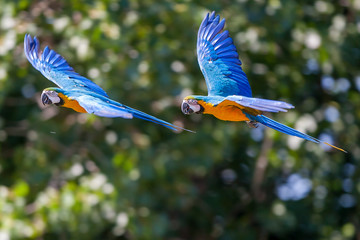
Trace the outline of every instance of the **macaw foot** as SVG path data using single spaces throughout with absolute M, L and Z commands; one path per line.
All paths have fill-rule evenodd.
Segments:
M 246 121 L 247 125 L 251 128 L 257 128 L 258 126 L 258 122 L 256 121 Z

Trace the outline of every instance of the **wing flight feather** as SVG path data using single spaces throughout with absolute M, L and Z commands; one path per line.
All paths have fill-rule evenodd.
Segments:
M 41 54 L 40 49 L 40 43 L 36 37 L 32 38 L 29 34 L 25 34 L 24 47 L 25 54 L 28 60 L 32 65 L 36 69 L 41 72 L 44 76 L 57 85 L 61 88 L 66 90 L 77 89 L 86 89 L 94 92 L 103 96 L 107 96 L 106 92 L 100 87 L 90 80 L 76 73 L 70 65 L 66 61 L 63 57 L 52 50 L 47 46 L 45 48 Z
M 291 109 L 295 107 L 294 106 L 288 103 L 281 101 L 271 100 L 256 98 L 252 98 L 241 96 L 228 96 L 223 100 L 227 100 L 235 102 L 240 105 L 242 106 L 251 108 L 266 112 L 287 112 L 287 109 Z
M 227 30 L 223 31 L 225 23 L 225 19 L 220 20 L 219 15 L 215 16 L 215 12 L 212 12 L 212 14 L 205 17 L 201 24 L 198 32 L 197 49 L 198 63 L 206 81 L 209 96 L 219 96 L 240 95 L 248 97 L 252 96 L 251 88 L 245 73 L 242 69 L 240 60 L 234 44 Z

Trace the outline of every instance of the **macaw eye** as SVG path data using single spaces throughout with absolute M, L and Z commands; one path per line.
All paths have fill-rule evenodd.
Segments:
M 44 106 L 45 105 L 52 104 L 52 103 L 51 99 L 47 96 L 47 94 L 43 92 L 41 96 L 41 100 Z
M 181 108 L 183 113 L 189 115 L 187 114 L 192 114 L 194 111 L 191 109 L 189 104 L 185 102 L 184 103 L 183 101 L 182 106 Z

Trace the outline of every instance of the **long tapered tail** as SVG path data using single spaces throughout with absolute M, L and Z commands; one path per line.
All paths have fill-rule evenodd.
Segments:
M 134 117 L 152 122 L 163 126 L 167 128 L 177 132 L 181 131 L 181 130 L 190 132 L 194 133 L 196 132 L 191 130 L 175 125 L 170 123 L 143 112 L 129 107 L 124 105 L 121 105 L 130 111 Z
M 152 116 L 141 112 L 140 111 L 134 112 L 133 115 L 134 117 L 152 122 L 163 126 L 176 132 L 182 131 L 181 130 L 190 132 L 195 133 L 197 133 L 193 131 L 188 129 L 186 129 L 184 128 L 167 122 Z
M 323 143 L 346 153 L 346 151 L 340 148 L 323 141 L 320 140 L 298 131 L 294 129 L 275 121 L 263 115 L 259 115 L 257 116 L 253 116 L 252 119 L 255 120 L 260 123 L 275 130 L 279 131 L 286 134 L 294 136 L 317 143 Z

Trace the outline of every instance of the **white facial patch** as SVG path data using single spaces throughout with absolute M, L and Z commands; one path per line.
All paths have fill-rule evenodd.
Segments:
M 195 103 L 188 102 L 188 103 L 190 107 L 194 112 L 195 113 L 199 112 L 201 110 L 201 106 L 199 104 Z
M 60 103 L 61 100 L 57 93 L 58 92 L 52 91 L 47 91 L 45 92 L 46 94 L 53 104 Z

